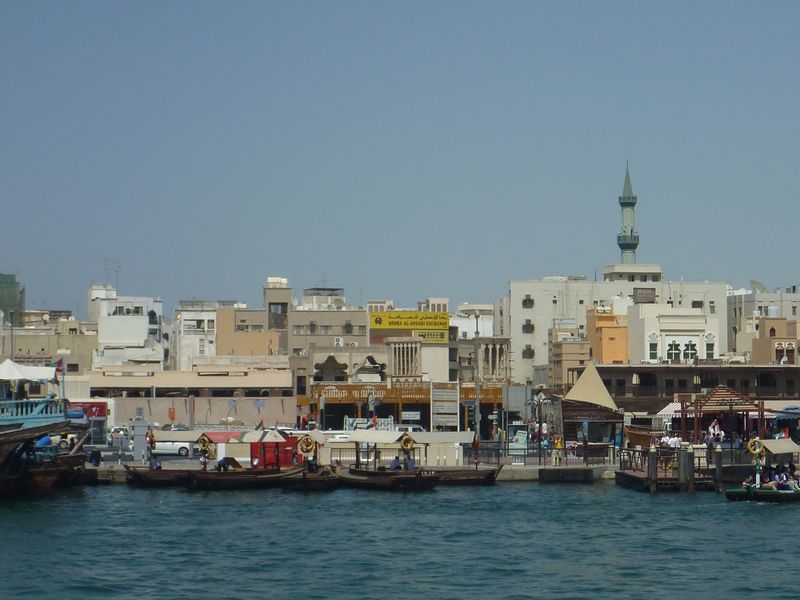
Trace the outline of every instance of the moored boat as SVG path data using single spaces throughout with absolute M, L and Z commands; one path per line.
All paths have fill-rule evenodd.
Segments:
M 800 502 L 800 490 L 777 490 L 761 488 L 751 485 L 740 488 L 726 489 L 725 494 L 727 499 L 733 501 L 748 501 L 777 503 Z
M 190 481 L 190 473 L 193 471 L 189 469 L 151 469 L 147 467 L 134 467 L 127 465 L 123 465 L 126 472 L 126 480 L 129 484 L 142 487 L 155 487 L 186 486 Z
M 280 485 L 282 479 L 302 472 L 306 467 L 299 466 L 288 469 L 252 469 L 228 471 L 191 471 L 188 484 L 190 488 L 200 490 L 264 489 Z
M 362 468 L 334 466 L 334 472 L 344 485 L 357 488 L 396 491 L 413 491 L 434 489 L 440 478 L 430 470 L 418 469 L 411 471 L 374 470 Z

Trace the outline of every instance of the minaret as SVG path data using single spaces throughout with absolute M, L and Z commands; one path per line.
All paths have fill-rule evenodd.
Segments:
M 621 264 L 636 264 L 636 250 L 639 244 L 639 237 L 638 233 L 635 229 L 635 206 L 637 203 L 637 198 L 633 193 L 627 162 L 626 163 L 626 171 L 623 192 L 619 199 L 619 203 L 621 207 L 621 215 L 622 219 L 620 232 L 617 237 L 617 242 L 621 252 Z

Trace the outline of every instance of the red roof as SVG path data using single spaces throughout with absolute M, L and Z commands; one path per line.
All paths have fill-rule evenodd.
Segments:
M 208 432 L 203 432 L 203 435 L 207 437 L 211 442 L 216 444 L 229 442 L 232 439 L 239 440 L 242 432 L 238 431 L 210 431 Z

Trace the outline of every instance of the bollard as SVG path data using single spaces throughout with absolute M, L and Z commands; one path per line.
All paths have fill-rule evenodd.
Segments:
M 723 491 L 723 482 L 722 478 L 723 476 L 722 461 L 723 455 L 721 447 L 717 446 L 714 453 L 715 475 L 715 486 L 718 492 Z
M 695 490 L 694 471 L 695 460 L 694 459 L 694 450 L 690 445 L 687 451 L 688 474 L 687 481 L 687 489 L 688 493 L 693 494 Z
M 658 474 L 657 453 L 655 447 L 651 447 L 648 454 L 648 479 L 649 491 L 651 494 L 655 494 L 657 490 L 657 478 Z

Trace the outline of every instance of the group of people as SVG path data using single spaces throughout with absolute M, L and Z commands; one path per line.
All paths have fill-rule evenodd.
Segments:
M 402 463 L 400 461 L 399 456 L 395 456 L 391 462 L 389 466 L 389 470 L 396 471 L 403 470 L 408 471 L 412 471 L 416 470 L 416 464 L 414 458 L 409 454 L 405 454 L 404 459 Z
M 760 479 L 760 489 L 782 490 L 789 491 L 800 491 L 800 473 L 797 472 L 795 464 L 790 464 L 765 466 L 761 472 Z M 751 473 L 746 480 L 742 482 L 742 486 L 745 487 L 756 485 L 755 475 Z

